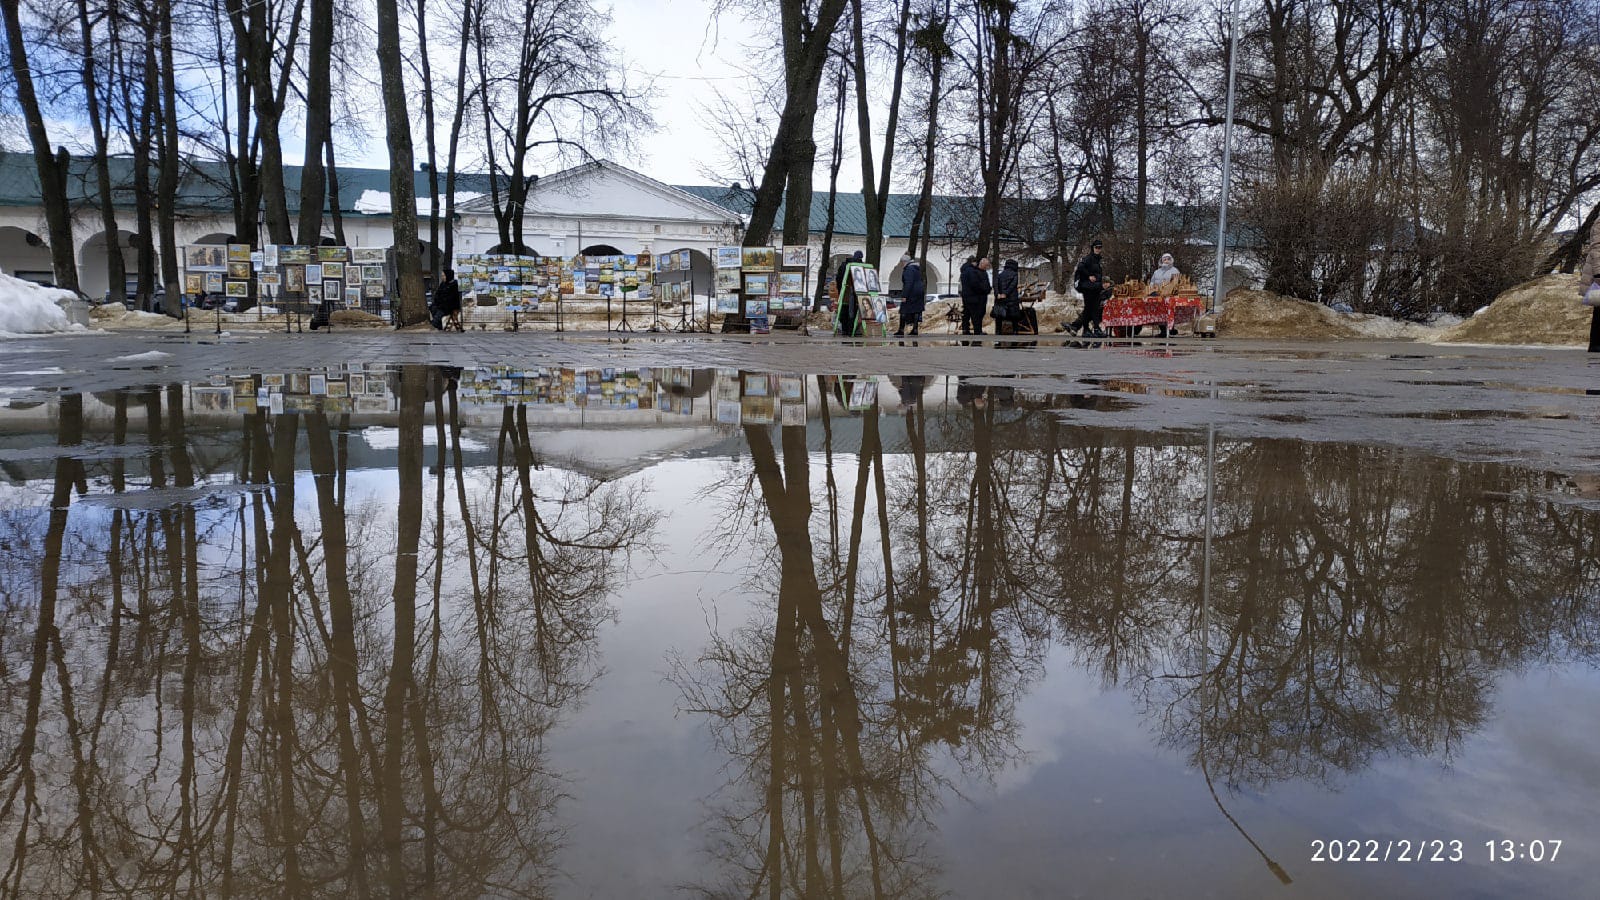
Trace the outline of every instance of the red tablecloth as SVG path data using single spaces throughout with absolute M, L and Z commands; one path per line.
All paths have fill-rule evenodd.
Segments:
M 1205 312 L 1205 300 L 1194 297 L 1123 297 L 1111 299 L 1105 304 L 1102 321 L 1104 326 L 1117 327 L 1165 324 L 1170 327 L 1182 322 L 1191 321 Z

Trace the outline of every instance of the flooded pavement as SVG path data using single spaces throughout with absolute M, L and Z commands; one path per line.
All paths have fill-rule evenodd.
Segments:
M 246 371 L 85 393 L 18 394 L 0 414 L 0 809 L 4 896 L 1006 896 L 1582 897 L 1599 881 L 1600 719 L 1600 488 L 1592 474 L 1597 397 L 1480 378 L 1471 404 L 1430 402 L 1457 386 L 1401 384 L 1380 404 L 1278 376 L 1204 377 L 1170 371 L 999 377 L 824 375 L 731 369 L 353 365 L 291 371 Z

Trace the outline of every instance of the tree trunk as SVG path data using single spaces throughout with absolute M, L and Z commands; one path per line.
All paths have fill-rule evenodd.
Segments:
M 331 137 L 324 145 L 327 182 L 328 203 L 336 246 L 347 246 L 343 224 L 337 167 L 333 143 Z M 320 244 L 320 234 L 317 239 Z
M 273 81 L 272 63 L 278 54 L 269 25 L 265 4 L 243 0 L 226 0 L 239 54 L 248 61 L 245 67 L 252 89 L 254 110 L 258 124 L 256 135 L 260 150 L 258 177 L 264 209 L 264 218 L 270 242 L 282 245 L 293 244 L 293 234 L 287 206 L 284 167 L 279 129 L 283 107 L 281 87 Z M 300 11 L 297 7 L 287 44 L 291 52 L 295 47 Z
M 781 7 L 786 89 L 785 102 L 760 185 L 756 189 L 750 219 L 741 244 L 753 247 L 768 243 L 779 205 L 785 205 L 784 243 L 802 244 L 808 239 L 812 173 L 817 149 L 812 135 L 817 94 L 828 49 L 845 7 L 845 0 L 820 0 L 814 23 L 805 20 L 805 4 L 796 0 L 784 0 Z
M 171 318 L 183 317 L 183 287 L 176 240 L 176 206 L 179 184 L 180 153 L 175 63 L 173 48 L 173 0 L 162 0 L 159 8 L 160 54 L 159 75 L 163 123 L 158 194 L 158 228 L 160 235 L 160 263 L 165 294 L 164 311 Z
M 24 117 L 41 190 L 55 281 L 59 288 L 76 291 L 79 285 L 75 262 L 71 218 L 66 190 L 68 158 L 64 150 L 59 157 L 53 152 L 34 84 L 20 23 L 19 0 L 0 0 L 0 12 L 4 19 L 16 96 Z
M 441 270 L 439 249 L 439 181 L 437 169 L 437 159 L 430 54 L 424 51 L 418 53 L 423 84 L 422 97 L 430 198 L 428 222 L 429 226 L 429 249 L 427 266 L 430 274 L 430 283 L 436 285 L 440 282 Z M 418 47 L 427 48 L 425 0 L 416 0 L 415 6 Z
M 461 35 L 458 51 L 457 80 L 454 109 L 452 117 L 447 155 L 445 183 L 445 221 L 452 224 L 445 229 L 445 241 L 444 254 L 447 259 L 454 259 L 454 238 L 455 194 L 457 155 L 467 101 L 466 86 L 469 40 L 472 33 L 472 17 L 476 11 L 475 0 L 466 0 L 462 8 L 463 16 Z
M 94 162 L 102 228 L 107 237 L 114 237 L 118 232 L 108 158 L 107 124 L 102 119 L 98 81 L 95 70 L 94 31 L 89 15 L 87 0 L 77 0 L 78 17 L 83 55 L 81 75 L 86 101 L 86 112 L 91 124 L 94 146 Z M 115 287 L 126 285 L 125 261 L 120 253 L 107 253 L 108 284 Z M 110 6 L 105 14 L 114 29 L 116 21 L 115 6 Z
M 326 186 L 326 175 L 323 164 L 323 146 L 331 141 L 331 66 L 334 23 L 334 0 L 309 0 L 310 8 L 306 70 L 306 119 L 305 148 L 300 182 L 299 239 L 301 244 L 315 246 L 320 243 Z
M 404 83 L 398 17 L 397 0 L 377 0 L 378 53 L 389 149 L 393 235 L 398 287 L 397 323 L 402 326 L 424 322 L 427 317 L 418 250 L 413 156 L 407 99 Z

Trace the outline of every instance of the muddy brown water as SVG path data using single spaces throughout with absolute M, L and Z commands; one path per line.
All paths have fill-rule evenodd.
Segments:
M 798 375 L 682 369 L 535 370 L 374 366 L 106 391 L 0 412 L 0 840 L 5 896 L 684 896 L 1093 897 L 1594 896 L 1600 787 L 1600 513 L 1573 478 L 1394 446 L 1213 430 L 1130 428 L 1137 389 L 1073 395 L 1027 380 Z

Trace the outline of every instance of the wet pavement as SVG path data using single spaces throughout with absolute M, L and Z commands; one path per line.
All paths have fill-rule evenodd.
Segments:
M 339 336 L 226 345 L 104 338 L 7 343 L 0 358 L 0 637 L 0 896 L 212 896 L 1589 897 L 1600 877 L 1593 798 L 1600 781 L 1600 542 L 1600 370 L 1579 353 L 1373 345 L 1341 348 L 1212 344 L 847 346 L 780 341 L 410 340 Z

